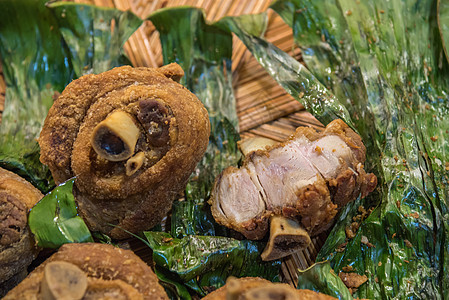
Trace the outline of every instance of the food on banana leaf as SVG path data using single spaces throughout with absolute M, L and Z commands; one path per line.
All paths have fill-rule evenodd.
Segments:
M 27 214 L 30 208 L 44 196 L 37 189 L 24 179 L 13 173 L 0 167 L 0 271 L 0 297 L 24 278 L 27 274 L 27 268 L 36 257 L 39 251 L 28 227 L 27 220 Z
M 41 149 L 41 162 L 49 166 L 56 183 L 61 183 L 76 175 L 74 194 L 80 213 L 91 231 L 99 231 L 121 240 L 129 235 L 124 230 L 134 233 L 151 228 L 159 223 L 171 208 L 171 204 L 176 195 L 183 189 L 191 173 L 206 150 L 210 131 L 210 126 L 207 111 L 197 97 L 177 82 L 184 74 L 181 68 L 175 63 L 159 68 L 134 68 L 127 66 L 121 67 L 96 75 L 86 75 L 70 83 L 51 107 L 39 138 Z
M 326 230 L 331 226 L 338 211 L 346 204 L 373 191 L 377 183 L 377 177 L 371 173 L 367 174 L 363 168 L 366 151 L 360 136 L 342 121 L 337 119 L 329 124 L 322 133 L 308 127 L 299 127 L 294 135 L 285 142 L 249 151 L 245 155 L 244 163 L 241 168 L 230 167 L 224 170 L 216 181 L 210 202 L 213 215 L 217 222 L 233 229 L 254 240 L 261 239 L 270 231 L 270 239 L 262 256 L 264 260 L 276 259 L 292 253 L 299 248 L 306 247 L 310 242 L 310 236 L 314 236 Z
M 281 283 L 271 283 L 270 281 L 256 277 L 250 277 L 238 278 L 231 277 L 227 280 L 226 285 L 204 297 L 203 300 L 226 300 L 230 299 L 235 300 L 251 300 L 264 299 L 268 300 L 273 299 L 273 300 L 278 299 L 293 300 L 298 299 L 309 300 L 327 300 L 336 299 L 336 298 L 310 290 L 304 289 L 296 289 L 287 284 Z
M 163 287 L 158 283 L 158 279 L 149 266 L 145 263 L 131 251 L 122 249 L 106 244 L 86 243 L 78 244 L 74 243 L 64 245 L 54 254 L 30 273 L 28 277 L 6 295 L 4 299 L 131 299 L 168 299 Z

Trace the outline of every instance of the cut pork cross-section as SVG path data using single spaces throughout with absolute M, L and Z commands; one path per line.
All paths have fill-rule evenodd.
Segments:
M 298 128 L 293 136 L 283 143 L 273 143 L 265 140 L 255 141 L 244 141 L 239 145 L 245 157 L 241 168 L 230 167 L 224 170 L 216 180 L 211 199 L 209 201 L 214 218 L 221 224 L 240 232 L 248 239 L 257 240 L 262 239 L 269 229 L 270 219 L 274 216 L 282 217 L 298 223 L 300 234 L 296 235 L 283 228 L 273 229 L 290 233 L 282 239 L 283 245 L 274 245 L 275 257 L 287 255 L 296 250 L 294 245 L 288 250 L 288 241 L 291 237 L 290 244 L 303 246 L 308 237 L 300 236 L 306 234 L 314 236 L 328 229 L 333 223 L 334 218 L 340 208 L 359 197 L 364 197 L 376 187 L 377 179 L 374 174 L 367 174 L 363 168 L 366 150 L 360 137 L 341 120 L 335 120 L 328 125 L 324 131 L 318 132 L 311 128 L 305 127 Z M 273 259 L 272 255 L 266 254 L 267 259 Z M 293 240 L 297 237 L 298 241 Z

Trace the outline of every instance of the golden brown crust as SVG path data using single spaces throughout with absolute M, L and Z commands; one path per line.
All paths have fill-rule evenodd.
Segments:
M 374 190 L 377 185 L 377 178 L 374 174 L 370 173 L 367 174 L 360 164 L 357 169 L 357 173 L 354 173 L 354 170 L 348 168 L 340 173 L 336 178 L 329 181 L 329 189 L 331 192 L 333 201 L 340 207 L 346 205 L 352 199 L 354 199 L 360 194 L 361 199 L 365 197 Z
M 27 224 L 27 213 L 43 196 L 40 191 L 18 175 L 4 169 L 0 168 L 0 271 L 0 296 L 4 295 L 17 281 L 12 277 L 19 278 L 23 278 L 26 273 L 26 269 L 37 255 L 38 249 Z
M 111 228 L 108 224 L 114 224 L 134 233 L 155 226 L 169 210 L 174 197 L 185 185 L 191 173 L 207 148 L 210 126 L 207 111 L 195 95 L 175 81 L 183 74 L 182 69 L 175 63 L 158 69 L 121 67 L 96 75 L 86 75 L 69 84 L 51 108 L 44 124 L 39 140 L 41 148 L 41 161 L 48 165 L 56 182 L 60 183 L 76 175 L 76 199 L 82 215 L 91 229 L 111 234 L 114 239 L 127 237 L 123 230 Z M 92 147 L 91 142 L 94 129 L 97 125 L 115 111 L 124 111 L 133 117 L 141 131 L 135 151 L 145 153 L 145 161 L 140 169 L 128 177 L 125 169 L 126 161 L 112 162 L 99 157 Z M 161 140 L 155 141 L 154 128 L 162 130 L 157 137 Z
M 130 250 L 125 250 L 106 244 L 84 243 L 86 244 L 65 244 L 54 254 L 37 268 L 21 283 L 15 288 L 8 293 L 4 299 L 38 299 L 39 291 L 44 272 L 45 265 L 53 261 L 64 261 L 69 262 L 77 266 L 87 274 L 89 280 L 96 279 L 101 279 L 105 281 L 110 281 L 119 280 L 137 290 L 143 297 L 143 299 L 168 299 L 164 289 L 159 285 L 157 277 L 152 271 L 150 267 L 146 264 Z M 114 285 L 113 282 L 106 284 L 97 281 L 98 285 L 93 285 L 92 289 L 98 289 L 102 286 L 107 289 Z
M 240 224 L 241 223 L 232 223 L 228 226 L 243 234 L 247 239 L 254 240 L 260 240 L 265 236 L 267 231 L 269 227 L 269 220 L 272 213 L 270 211 L 266 211 L 264 214 L 255 218 Z
M 21 177 L 7 170 L 0 168 L 0 190 L 4 191 L 10 195 L 12 195 L 19 199 L 26 205 L 27 209 L 31 209 L 43 196 L 41 192 L 30 183 Z
M 184 75 L 184 73 L 182 69 L 176 64 L 172 63 L 172 64 L 165 65 L 157 69 L 160 72 L 165 76 L 177 82 L 181 81 L 180 80 Z
M 337 206 L 332 201 L 328 189 L 324 180 L 320 178 L 314 183 L 302 188 L 297 193 L 298 199 L 296 206 L 301 223 L 311 236 L 314 236 L 328 229 L 332 224 L 334 218 L 338 211 Z
M 271 282 L 265 279 L 257 277 L 243 277 L 245 278 L 241 278 L 237 279 L 242 289 L 249 289 L 257 287 L 268 284 L 271 284 Z M 202 300 L 225 300 L 226 298 L 228 285 L 224 285 L 224 286 L 212 292 L 205 296 Z
M 127 300 L 142 300 L 144 299 L 141 293 L 136 289 L 130 285 L 121 280 L 108 280 L 96 279 L 90 278 L 88 284 L 86 292 L 82 300 L 88 300 L 92 299 L 98 300 L 102 299 Z
M 264 279 L 256 277 L 247 277 L 243 278 L 229 278 L 226 285 L 207 295 L 202 300 L 226 300 L 229 292 L 229 283 L 233 284 L 232 291 L 236 299 L 243 300 L 247 299 L 245 294 L 252 290 L 263 288 L 273 288 L 273 290 L 284 290 L 295 299 L 312 300 L 331 300 L 336 298 L 309 290 L 303 289 L 298 290 L 287 284 L 281 283 L 273 283 Z M 276 300 L 281 298 L 272 298 Z

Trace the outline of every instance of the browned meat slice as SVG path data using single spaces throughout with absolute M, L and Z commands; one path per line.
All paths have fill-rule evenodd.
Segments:
M 129 300 L 140 299 L 162 300 L 168 298 L 163 287 L 159 285 L 157 277 L 148 265 L 144 262 L 130 250 L 125 250 L 106 244 L 86 243 L 82 244 L 65 244 L 54 254 L 30 273 L 28 277 L 6 295 L 4 299 L 125 299 Z
M 250 160 L 246 167 L 258 175 L 252 178 L 257 178 L 265 192 L 266 198 L 267 209 L 274 211 L 286 205 L 291 206 L 296 205 L 297 191 L 302 188 L 318 181 L 321 177 L 317 172 L 315 166 L 310 163 L 293 141 L 285 144 L 283 147 L 278 147 L 274 148 L 269 151 L 260 151 L 250 156 Z
M 258 299 L 275 300 L 279 299 L 292 300 L 298 299 L 307 300 L 331 300 L 336 298 L 320 293 L 305 289 L 296 289 L 284 283 L 273 283 L 267 280 L 256 277 L 235 278 L 231 277 L 227 280 L 226 285 L 204 297 L 203 300 L 225 300 L 229 299 L 244 300 L 254 300 Z
M 298 128 L 295 134 L 285 142 L 277 144 L 270 143 L 265 147 L 263 143 L 253 142 L 239 144 L 245 155 L 243 166 L 239 169 L 232 167 L 227 169 L 217 178 L 210 201 L 212 212 L 218 222 L 240 232 L 250 239 L 261 239 L 267 234 L 269 218 L 273 216 L 282 216 L 297 221 L 311 235 L 319 234 L 330 227 L 337 212 L 345 204 L 354 200 L 360 195 L 364 197 L 375 188 L 377 183 L 375 175 L 366 173 L 363 169 L 366 151 L 360 137 L 341 120 L 335 120 L 328 125 L 324 131 L 319 133 L 310 128 Z M 253 146 L 258 145 L 259 149 Z

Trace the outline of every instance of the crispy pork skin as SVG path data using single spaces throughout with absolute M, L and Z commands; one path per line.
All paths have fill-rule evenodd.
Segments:
M 106 244 L 92 243 L 73 243 L 61 246 L 57 252 L 52 255 L 35 269 L 18 285 L 7 294 L 3 299 L 8 300 L 23 299 L 27 300 L 36 299 L 114 299 L 137 300 L 141 299 L 150 300 L 164 300 L 169 299 L 164 289 L 160 284 L 157 277 L 150 267 L 130 250 L 126 250 Z M 79 283 L 84 281 L 84 285 Z
M 230 299 L 241 300 L 254 300 L 258 299 L 273 300 L 281 299 L 288 300 L 298 299 L 307 300 L 332 300 L 336 298 L 307 289 L 296 289 L 289 285 L 284 283 L 273 283 L 262 278 L 254 277 L 249 277 L 239 278 L 229 277 L 227 280 L 226 285 L 211 293 L 205 296 L 202 300 L 226 300 Z
M 21 281 L 27 274 L 27 268 L 36 257 L 40 250 L 37 245 L 28 226 L 27 217 L 28 212 L 43 196 L 40 191 L 24 179 L 14 173 L 0 167 L 0 298 L 2 298 L 7 292 Z
M 198 98 L 175 80 L 179 80 L 184 73 L 180 66 L 174 63 L 158 68 L 133 68 L 129 66 L 118 67 L 102 73 L 85 75 L 70 83 L 51 107 L 44 123 L 39 139 L 41 162 L 49 167 L 57 185 L 76 176 L 74 191 L 79 213 L 86 223 L 90 230 L 102 232 L 115 239 L 124 239 L 135 233 L 155 227 L 167 215 L 175 198 L 185 187 L 190 175 L 205 152 L 209 141 L 210 125 L 207 110 Z
M 226 169 L 217 177 L 210 201 L 212 213 L 217 222 L 242 233 L 249 239 L 261 239 L 267 234 L 270 216 L 278 215 L 297 221 L 311 236 L 319 234 L 330 227 L 339 209 L 347 203 L 354 200 L 359 196 L 364 197 L 374 189 L 378 181 L 374 174 L 367 174 L 363 168 L 366 150 L 359 135 L 340 120 L 335 120 L 328 125 L 324 131 L 318 132 L 311 128 L 305 127 L 298 128 L 293 136 L 283 143 L 271 144 L 255 150 L 253 146 L 250 152 L 246 154 L 241 168 L 230 167 Z

